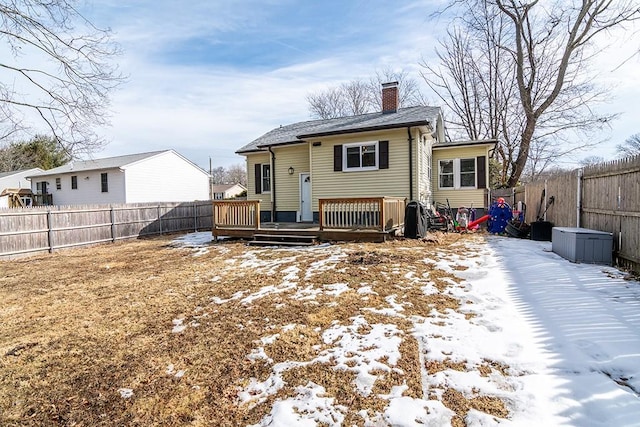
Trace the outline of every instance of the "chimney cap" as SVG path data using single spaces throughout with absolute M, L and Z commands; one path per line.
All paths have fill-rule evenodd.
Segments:
M 395 87 L 399 85 L 398 81 L 394 81 L 390 82 L 382 83 L 382 87 L 385 88 Z

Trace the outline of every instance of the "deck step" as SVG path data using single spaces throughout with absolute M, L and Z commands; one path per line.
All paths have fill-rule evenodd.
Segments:
M 287 241 L 274 241 L 258 240 L 248 241 L 248 245 L 253 246 L 310 246 L 314 245 L 314 242 L 309 242 Z
M 249 242 L 249 245 L 258 246 L 310 246 L 315 244 L 316 236 L 284 234 L 254 234 L 254 240 Z
M 260 239 L 286 240 L 310 240 L 315 239 L 315 235 L 305 235 L 283 234 L 271 234 L 267 233 L 263 234 L 256 233 L 253 238 Z

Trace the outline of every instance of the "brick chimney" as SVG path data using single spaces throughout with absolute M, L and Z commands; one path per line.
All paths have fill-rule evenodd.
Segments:
M 382 86 L 382 113 L 384 114 L 397 112 L 398 108 L 399 102 L 398 81 L 383 83 Z

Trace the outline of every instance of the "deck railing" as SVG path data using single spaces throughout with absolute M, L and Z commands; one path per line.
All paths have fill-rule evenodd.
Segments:
M 386 231 L 402 225 L 404 221 L 404 215 L 406 199 L 393 197 L 372 197 L 370 198 L 343 198 L 319 199 L 319 224 L 320 230 L 329 229 L 345 229 Z
M 260 225 L 260 201 L 213 201 L 213 228 L 234 228 L 259 229 Z

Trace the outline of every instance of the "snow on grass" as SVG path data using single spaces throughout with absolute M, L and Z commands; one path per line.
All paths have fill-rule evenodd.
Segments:
M 368 324 L 364 317 L 359 316 L 352 319 L 353 323 L 347 326 L 335 325 L 325 331 L 322 335 L 325 344 L 331 344 L 335 346 L 322 352 L 313 362 L 328 363 L 335 363 L 334 369 L 348 371 L 356 372 L 356 388 L 364 396 L 368 396 L 377 378 L 373 371 L 390 372 L 396 364 L 401 355 L 399 349 L 402 339 L 403 332 L 392 324 Z
M 119 388 L 118 391 L 123 399 L 128 399 L 132 397 L 133 397 L 134 393 L 132 389 L 128 388 Z
M 318 425 L 328 425 L 333 426 L 342 425 L 347 408 L 339 405 L 334 405 L 334 398 L 325 397 L 326 390 L 322 387 L 312 382 L 308 382 L 305 386 L 299 386 L 295 388 L 296 396 L 286 400 L 279 400 L 275 402 L 270 413 L 262 419 L 259 424 L 254 425 L 254 427 L 269 425 L 296 426 L 305 426 L 314 427 Z
M 172 329 L 172 333 L 180 333 L 184 331 L 187 327 L 188 326 L 184 324 L 184 318 L 178 318 L 172 320 L 173 327 Z
M 459 300 L 460 308 L 423 316 L 408 315 L 406 301 L 393 294 L 385 298 L 386 308 L 369 308 L 370 312 L 411 320 L 412 331 L 402 331 L 393 323 L 368 323 L 363 316 L 352 317 L 347 324 L 334 323 L 320 333 L 324 345 L 312 347 L 318 352 L 307 360 L 290 360 L 274 364 L 262 344 L 277 342 L 279 334 L 268 335 L 246 356 L 250 360 L 270 363 L 270 374 L 264 382 L 251 377 L 238 393 L 239 401 L 254 407 L 286 386 L 282 374 L 317 362 L 355 374 L 354 392 L 366 395 L 371 393 L 378 374 L 393 371 L 400 356 L 399 346 L 409 333 L 418 343 L 423 397 L 406 397 L 404 386 L 395 386 L 388 395 L 379 396 L 389 402 L 382 412 L 360 411 L 366 425 L 438 426 L 450 425 L 455 414 L 441 402 L 447 390 L 454 390 L 469 399 L 485 396 L 499 398 L 506 406 L 508 417 L 503 418 L 469 407 L 463 422 L 475 426 L 501 425 L 640 426 L 640 283 L 623 279 L 624 275 L 614 268 L 571 263 L 552 253 L 550 243 L 490 236 L 483 245 L 469 240 L 449 252 L 442 251 L 421 261 L 460 279 L 440 278 L 443 283 L 450 283 L 445 293 Z M 269 273 L 286 273 L 280 286 L 265 287 L 256 292 L 239 292 L 232 297 L 248 304 L 269 294 L 289 292 L 297 300 L 310 300 L 321 296 L 337 296 L 352 289 L 346 284 L 307 284 L 316 273 L 331 270 L 339 272 L 347 254 L 336 246 L 320 248 L 304 272 L 295 266 L 304 256 L 269 258 L 269 251 L 250 251 L 229 263 L 235 267 L 256 269 Z M 291 425 L 342 425 L 346 409 L 337 404 L 321 385 L 310 382 L 295 388 L 292 397 L 276 399 L 269 412 L 256 426 Z M 390 287 L 403 281 L 417 283 L 427 296 L 439 293 L 431 277 L 417 275 L 410 267 L 392 266 L 380 278 Z M 355 294 L 377 296 L 371 284 L 363 284 Z M 219 305 L 229 300 L 214 299 Z
M 212 241 L 213 237 L 211 232 L 198 232 L 194 233 L 190 233 L 180 237 L 178 237 L 172 241 L 172 246 L 177 247 L 181 247 L 194 249 L 194 256 L 201 256 L 208 253 L 208 248 Z

